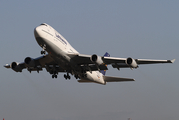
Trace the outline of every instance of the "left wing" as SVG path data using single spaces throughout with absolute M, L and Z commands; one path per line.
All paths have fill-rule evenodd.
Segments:
M 124 58 L 110 57 L 106 57 L 98 56 L 94 54 L 95 55 L 86 55 L 82 54 L 74 55 L 70 54 L 70 55 L 75 62 L 79 65 L 84 65 L 95 64 L 100 67 L 101 66 L 107 65 L 111 65 L 114 67 L 112 68 L 117 68 L 117 69 L 121 68 L 125 68 L 129 67 L 132 68 L 136 68 L 139 66 L 137 65 L 144 64 L 149 64 L 166 63 L 172 63 L 176 60 L 175 59 L 171 60 L 162 60 L 146 59 L 135 59 L 128 57 L 130 58 Z

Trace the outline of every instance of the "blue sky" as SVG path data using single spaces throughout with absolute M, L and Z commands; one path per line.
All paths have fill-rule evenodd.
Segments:
M 174 120 L 178 120 L 179 116 L 179 90 L 178 69 L 179 65 L 178 46 L 179 42 L 178 38 L 179 18 L 179 1 L 175 0 L 153 0 L 149 1 L 137 0 L 134 1 L 116 0 L 109 1 L 105 0 L 92 1 L 80 0 L 51 0 L 53 1 L 44 0 L 34 1 L 36 0 L 26 1 L 19 0 L 15 1 L 6 1 L 2 0 L 0 6 L 0 38 L 1 42 L 0 47 L 1 60 L 0 77 L 0 119 L 13 120 L 30 120 L 34 119 L 43 120 L 95 120 L 125 120 L 132 117 L 132 120 L 139 120 L 143 119 L 148 120 L 166 120 L 170 119 Z M 14 61 L 21 62 L 27 57 L 39 57 L 41 49 L 38 45 L 34 37 L 33 31 L 35 27 L 44 22 L 49 24 L 65 37 L 74 48 L 81 53 L 90 55 L 95 54 L 102 55 L 107 51 L 113 57 L 124 57 L 160 59 L 176 59 L 175 64 L 141 65 L 137 70 L 123 69 L 119 70 L 113 69 L 110 65 L 106 75 L 133 78 L 137 81 L 133 82 L 115 83 L 109 83 L 105 86 L 96 84 L 79 84 L 73 77 L 70 81 L 66 81 L 60 73 L 57 80 L 52 80 L 51 75 L 44 70 L 38 74 L 35 72 L 29 73 L 26 69 L 21 73 L 16 73 L 10 69 L 5 69 L 2 65 L 9 64 Z

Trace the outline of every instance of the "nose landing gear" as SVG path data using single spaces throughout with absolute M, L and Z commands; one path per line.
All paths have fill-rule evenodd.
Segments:
M 46 50 L 46 45 L 44 44 L 42 48 L 43 50 L 41 52 L 42 56 L 44 54 L 45 56 L 46 53 L 45 48 Z
M 45 50 L 42 50 L 41 52 L 42 56 L 44 54 L 45 55 L 46 54 Z

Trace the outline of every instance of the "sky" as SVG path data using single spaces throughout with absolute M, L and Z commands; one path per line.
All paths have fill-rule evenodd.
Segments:
M 179 66 L 179 58 L 178 54 L 179 48 L 179 21 L 179 1 L 177 0 L 123 0 L 88 0 L 29 0 L 31 1 L 18 0 L 14 1 L 10 0 L 1 0 L 0 7 L 0 38 L 1 42 L 0 47 L 0 54 L 1 58 L 0 63 L 0 119 L 11 120 L 84 120 L 126 120 L 131 117 L 134 120 L 178 120 L 179 116 L 179 74 L 178 70 Z M 74 48 L 82 54 L 86 54 L 90 55 L 95 54 L 102 56 L 105 52 L 109 52 L 112 57 L 129 57 L 143 59 L 176 59 L 175 63 L 169 64 L 141 65 L 138 69 L 132 70 L 128 68 L 118 70 L 108 66 L 109 69 L 106 74 L 112 76 L 134 78 L 136 82 L 107 83 L 107 85 L 91 84 L 79 84 L 73 76 L 71 80 L 65 80 L 62 73 L 58 74 L 58 79 L 52 79 L 51 76 L 45 69 L 39 73 L 35 72 L 29 73 L 26 69 L 21 73 L 17 73 L 12 70 L 3 67 L 6 63 L 10 64 L 15 61 L 18 62 L 23 62 L 26 57 L 30 57 L 35 58 L 41 56 L 40 51 L 42 50 L 35 40 L 33 31 L 35 27 L 42 23 L 46 23 L 50 25 L 63 35 Z

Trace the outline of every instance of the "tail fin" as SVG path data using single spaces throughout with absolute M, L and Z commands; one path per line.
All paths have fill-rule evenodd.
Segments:
M 104 55 L 104 57 L 110 57 L 110 55 L 107 51 Z M 104 75 L 105 75 L 106 71 L 107 70 L 101 70 L 100 72 Z M 107 66 L 107 65 L 106 64 L 106 66 Z

